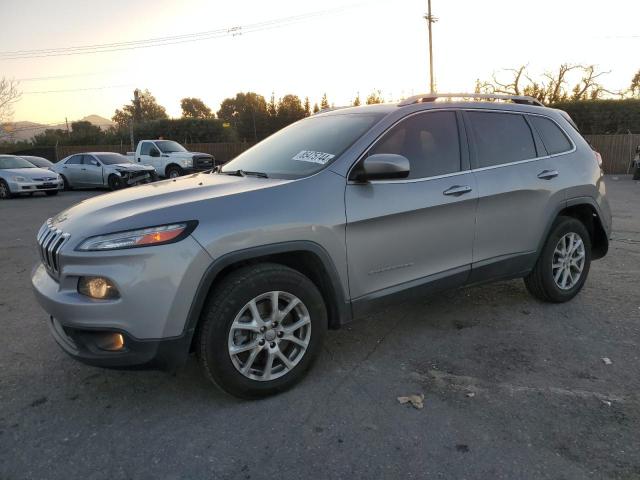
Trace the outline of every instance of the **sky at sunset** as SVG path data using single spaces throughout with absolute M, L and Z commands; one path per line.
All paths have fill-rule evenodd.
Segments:
M 110 118 L 116 108 L 129 101 L 134 87 L 148 88 L 172 116 L 180 116 L 179 99 L 186 96 L 200 97 L 216 111 L 221 100 L 240 91 L 255 91 L 268 98 L 273 90 L 277 98 L 291 92 L 318 102 L 324 91 L 335 105 L 348 104 L 359 91 L 362 98 L 374 89 L 380 89 L 388 100 L 428 91 L 427 29 L 425 20 L 426 0 L 342 0 L 307 1 L 277 0 L 266 1 L 144 0 L 62 0 L 55 2 L 36 0 L 0 0 L 0 16 L 3 26 L 0 52 L 112 43 L 187 34 L 235 27 L 302 14 L 327 11 L 297 23 L 201 41 L 103 53 L 8 60 L 0 58 L 0 76 L 19 79 L 23 97 L 15 108 L 14 121 L 27 120 L 53 124 L 94 114 Z M 532 2 L 497 0 L 432 0 L 434 15 L 439 19 L 434 28 L 434 48 L 436 83 L 439 91 L 472 91 L 476 78 L 488 78 L 493 71 L 528 63 L 531 73 L 555 68 L 562 62 L 593 64 L 611 72 L 601 80 L 611 90 L 626 88 L 640 65 L 640 1 L 623 0 L 596 1 L 588 0 L 539 0 Z

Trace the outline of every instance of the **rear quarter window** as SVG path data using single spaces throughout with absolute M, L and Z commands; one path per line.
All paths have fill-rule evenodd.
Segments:
M 519 114 L 476 111 L 467 111 L 467 117 L 470 122 L 476 147 L 477 160 L 481 168 L 530 159 L 537 157 L 533 134 L 523 115 Z
M 530 121 L 539 134 L 546 149 L 548 154 L 551 155 L 566 152 L 572 149 L 572 145 L 566 135 L 554 121 L 544 117 L 532 115 L 528 117 Z

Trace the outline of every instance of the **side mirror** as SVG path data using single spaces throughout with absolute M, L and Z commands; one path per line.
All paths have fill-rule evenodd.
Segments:
M 383 153 L 371 155 L 365 158 L 355 175 L 354 181 L 365 182 L 373 180 L 381 180 L 400 179 L 408 177 L 410 170 L 410 164 L 408 159 L 402 155 L 394 154 Z
M 151 149 L 149 153 L 150 156 L 153 157 L 158 157 L 160 156 L 160 152 L 156 149 Z

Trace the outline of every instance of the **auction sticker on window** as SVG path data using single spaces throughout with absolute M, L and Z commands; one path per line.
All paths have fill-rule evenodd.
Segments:
M 292 158 L 293 160 L 309 162 L 323 165 L 336 156 L 328 153 L 312 151 L 304 150 L 301 151 Z

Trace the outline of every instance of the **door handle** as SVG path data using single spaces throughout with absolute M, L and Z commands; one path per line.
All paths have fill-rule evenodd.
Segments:
M 537 175 L 538 178 L 541 179 L 549 180 L 558 176 L 559 172 L 556 170 L 544 170 Z
M 451 187 L 443 192 L 444 195 L 448 195 L 459 196 L 472 191 L 472 188 L 469 186 L 463 186 L 457 185 Z

